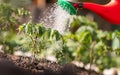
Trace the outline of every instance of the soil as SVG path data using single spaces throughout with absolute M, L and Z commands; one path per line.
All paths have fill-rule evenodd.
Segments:
M 89 75 L 89 72 L 91 73 L 90 75 L 102 75 L 94 71 L 89 71 L 85 69 L 83 68 L 78 67 L 70 63 L 66 64 L 62 66 L 55 62 L 52 62 L 45 59 L 35 60 L 33 62 L 32 58 L 28 57 L 18 56 L 9 55 L 1 53 L 0 54 L 0 75 Z

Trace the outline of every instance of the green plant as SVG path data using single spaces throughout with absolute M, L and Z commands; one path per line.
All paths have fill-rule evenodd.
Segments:
M 86 64 L 90 63 L 91 64 L 96 64 L 102 71 L 105 68 L 109 68 L 113 66 L 117 66 L 116 62 L 115 61 L 115 57 L 113 57 L 117 54 L 115 53 L 119 54 L 120 48 L 119 49 L 120 45 L 118 44 L 117 43 L 117 48 L 112 47 L 113 42 L 112 41 L 116 38 L 118 39 L 116 40 L 120 40 L 119 35 L 120 37 L 119 33 L 120 33 L 119 31 L 115 32 L 99 30 L 97 27 L 97 23 L 96 25 L 95 23 L 90 21 L 85 18 L 80 16 L 78 17 L 75 16 L 74 18 L 75 18 L 73 22 L 71 24 L 71 29 L 75 27 L 75 26 L 80 27 L 73 33 L 67 32 L 65 36 L 63 36 L 66 44 L 67 46 L 67 51 L 69 52 L 65 52 L 70 55 L 68 57 L 72 58 L 70 60 L 82 61 Z M 120 41 L 117 41 L 119 43 Z M 116 42 L 115 45 L 116 47 Z
M 5 53 L 8 53 L 13 54 L 16 47 L 17 47 L 21 44 L 17 42 L 21 36 L 17 35 L 18 30 L 17 29 L 20 24 L 23 24 L 20 22 L 20 18 L 25 17 L 30 14 L 29 13 L 29 12 L 25 10 L 22 8 L 13 8 L 10 4 L 6 3 L 0 3 L 0 36 L 1 34 L 0 40 L 0 44 L 4 46 L 2 47 L 5 49 L 3 49 Z
M 25 10 L 22 8 L 14 8 L 9 4 L 4 3 L 0 3 L 0 17 L 1 15 L 0 20 L 0 28 L 1 26 L 0 30 L 10 30 L 11 31 L 16 29 L 14 28 L 21 24 L 20 20 L 18 20 L 22 17 L 27 17 L 25 16 L 29 15 L 29 12 Z
M 50 29 L 51 28 L 46 28 L 41 25 L 43 24 L 36 24 L 29 22 L 27 23 L 26 23 L 19 27 L 19 30 L 24 32 L 25 35 L 28 40 L 27 42 L 29 42 L 29 48 L 28 46 L 29 50 L 31 50 L 34 54 L 33 53 L 34 57 L 36 57 L 38 53 L 39 56 L 42 52 L 46 51 L 51 48 L 52 49 L 54 50 L 52 51 L 56 51 L 60 49 L 60 46 L 59 49 L 55 46 L 59 44 L 60 45 L 62 41 L 61 40 L 62 35 L 60 35 L 60 33 L 58 31 Z M 52 44 L 57 43 L 54 45 Z M 54 48 L 51 47 L 54 46 Z

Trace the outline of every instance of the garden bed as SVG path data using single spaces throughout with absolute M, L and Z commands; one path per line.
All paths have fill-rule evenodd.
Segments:
M 57 63 L 53 62 L 43 59 L 39 60 L 34 60 L 33 62 L 32 58 L 28 57 L 18 56 L 9 55 L 1 53 L 0 54 L 0 75 L 88 75 L 89 73 L 89 71 L 84 69 L 85 68 L 81 68 L 74 65 L 70 63 L 63 66 L 62 66 Z M 102 75 L 94 71 L 91 71 L 91 75 Z

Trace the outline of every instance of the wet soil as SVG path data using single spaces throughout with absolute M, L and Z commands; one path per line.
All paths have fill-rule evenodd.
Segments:
M 1 53 L 0 54 L 0 75 L 89 75 L 90 72 L 90 75 L 102 75 L 94 71 L 89 71 L 83 68 L 78 67 L 70 63 L 66 64 L 62 66 L 55 62 L 52 62 L 45 59 L 35 60 L 31 60 L 33 59 L 29 57 L 17 56 L 9 55 Z

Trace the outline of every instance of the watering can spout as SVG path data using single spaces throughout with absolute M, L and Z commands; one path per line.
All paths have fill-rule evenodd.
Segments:
M 89 10 L 95 13 L 100 16 L 107 21 L 113 24 L 120 24 L 120 0 L 111 0 L 108 4 L 102 5 L 93 3 L 85 2 L 82 3 L 82 8 L 88 9 Z M 76 9 L 76 4 L 75 6 L 76 2 L 75 4 L 73 2 L 73 5 Z M 80 5 L 81 7 L 81 2 Z

